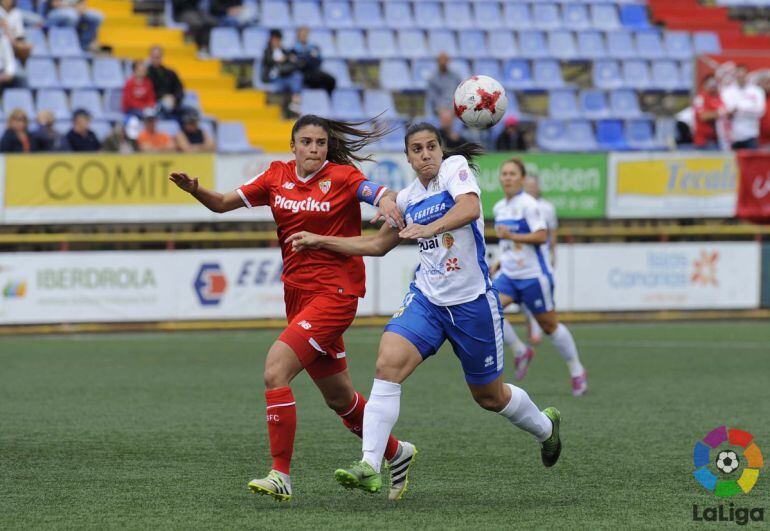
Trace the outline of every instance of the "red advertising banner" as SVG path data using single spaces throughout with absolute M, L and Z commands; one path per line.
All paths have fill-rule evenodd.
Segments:
M 737 213 L 738 217 L 760 222 L 770 222 L 770 152 L 744 151 L 739 151 L 737 155 L 740 177 L 738 190 Z

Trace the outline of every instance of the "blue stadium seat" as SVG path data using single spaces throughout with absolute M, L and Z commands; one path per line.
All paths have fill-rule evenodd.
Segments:
M 162 132 L 168 135 L 173 138 L 181 129 L 178 120 L 158 120 L 156 126 L 158 131 Z
M 353 13 L 356 27 L 369 29 L 370 28 L 381 28 L 384 24 L 384 20 L 380 9 L 380 5 L 378 1 L 358 1 L 353 3 Z
M 301 95 L 301 114 L 313 114 L 325 117 L 331 117 L 332 111 L 330 99 L 326 91 L 321 89 L 303 89 Z
M 443 12 L 439 3 L 429 0 L 423 0 L 414 3 L 415 25 L 418 27 L 426 29 L 435 28 L 442 28 L 446 27 Z
M 587 120 L 572 120 L 567 122 L 567 127 L 565 136 L 568 150 L 581 152 L 588 151 L 596 151 L 598 147 L 591 122 Z
M 330 58 L 339 56 L 332 31 L 328 29 L 315 29 L 310 32 L 309 38 L 309 42 L 316 45 L 320 48 L 321 55 L 325 58 L 328 57 Z
M 398 32 L 397 39 L 398 47 L 400 55 L 411 59 L 423 57 L 426 57 L 428 54 L 423 31 L 416 29 L 407 29 Z
M 665 49 L 669 58 L 674 59 L 692 59 L 693 55 L 693 48 L 689 33 L 684 31 L 667 31 L 664 35 L 664 39 Z
M 3 106 L 3 115 L 8 116 L 14 109 L 18 108 L 22 109 L 30 119 L 31 122 L 34 117 L 34 108 L 32 92 L 28 89 L 20 88 L 9 88 L 4 91 L 2 100 Z
M 243 52 L 246 57 L 253 58 L 261 58 L 267 45 L 269 38 L 269 29 L 255 26 L 251 26 L 244 29 L 242 33 L 243 48 Z
M 673 149 L 676 145 L 676 120 L 672 118 L 663 117 L 661 118 L 657 118 L 655 122 L 655 141 L 662 148 Z
M 71 117 L 71 111 L 67 99 L 66 93 L 61 89 L 42 89 L 37 92 L 36 103 L 37 111 L 48 110 L 52 112 L 56 120 L 63 120 Z
M 534 85 L 539 88 L 549 89 L 560 88 L 564 87 L 564 81 L 562 75 L 560 66 L 558 61 L 549 59 L 535 61 L 533 65 L 533 77 Z
M 647 62 L 643 60 L 634 59 L 636 60 L 628 60 L 623 62 L 623 85 L 626 87 L 642 90 L 651 88 L 652 82 Z
M 506 29 L 491 30 L 488 35 L 489 47 L 487 55 L 500 59 L 506 59 L 518 56 L 518 47 L 514 38 L 514 33 Z
M 526 58 L 545 58 L 550 56 L 550 54 L 544 34 L 539 31 L 520 31 L 518 35 L 519 49 L 519 55 Z
M 322 70 L 328 73 L 334 77 L 336 81 L 336 88 L 352 88 L 354 85 L 351 80 L 348 67 L 344 60 L 332 59 L 325 59 L 322 64 Z
M 473 59 L 490 55 L 484 32 L 479 30 L 463 30 L 459 32 L 459 45 L 458 56 L 464 57 L 469 59 Z
M 95 58 L 92 65 L 93 69 L 93 77 L 95 86 L 100 89 L 118 89 L 123 87 L 125 83 L 120 61 L 118 59 L 106 57 Z
M 561 119 L 574 119 L 583 118 L 577 103 L 575 90 L 565 89 L 550 90 L 548 105 L 548 114 L 550 118 Z
M 216 27 L 211 30 L 210 37 L 210 52 L 213 57 L 225 60 L 237 60 L 243 58 L 245 54 L 242 46 L 240 34 L 236 28 L 230 27 Z
M 564 26 L 574 31 L 587 30 L 593 28 L 588 14 L 588 10 L 585 5 L 575 4 L 570 4 L 562 3 Z
M 547 120 L 539 120 L 536 132 L 536 143 L 542 149 L 549 151 L 564 151 L 568 149 L 568 142 L 566 136 L 566 122 L 561 120 Z
M 653 121 L 648 119 L 637 119 L 627 121 L 625 127 L 625 135 L 628 145 L 631 149 L 644 150 L 654 150 L 660 147 L 655 138 L 653 125 Z
M 316 1 L 297 0 L 292 3 L 293 23 L 298 26 L 307 26 L 311 28 L 316 27 L 323 27 L 325 26 L 323 18 L 322 19 L 319 3 Z M 274 24 L 271 20 L 270 24 Z
M 72 91 L 71 100 L 71 107 L 73 110 L 78 109 L 84 109 L 88 111 L 94 119 L 104 119 L 104 111 L 101 97 L 98 91 L 90 89 L 77 89 Z
M 648 18 L 647 9 L 645 5 L 639 4 L 620 5 L 620 20 L 622 25 L 628 29 L 637 30 L 647 29 L 651 27 Z
M 455 57 L 458 53 L 457 44 L 454 31 L 449 30 L 430 30 L 428 33 L 428 49 L 430 54 L 436 56 L 442 52 L 446 52 L 451 57 Z
M 387 90 L 400 91 L 413 89 L 415 84 L 411 77 L 406 61 L 398 59 L 383 60 L 380 64 L 380 86 Z
M 592 73 L 592 83 L 594 87 L 601 89 L 615 89 L 624 86 L 623 80 L 620 67 L 617 61 L 611 60 L 598 60 L 594 61 Z
M 414 27 L 415 23 L 412 14 L 410 3 L 403 1 L 386 1 L 383 6 L 384 8 L 385 22 L 388 27 L 401 29 Z
M 636 33 L 636 47 L 638 52 L 638 56 L 642 58 L 653 59 L 663 58 L 667 55 L 659 32 L 654 30 L 655 31 L 641 31 Z
M 27 62 L 26 68 L 27 72 L 27 80 L 29 87 L 34 89 L 47 88 L 59 88 L 61 85 L 55 65 L 54 61 L 48 58 L 30 57 Z
M 625 118 L 637 118 L 642 116 L 637 95 L 635 91 L 628 89 L 620 89 L 610 92 L 609 97 L 610 109 L 612 117 Z
M 701 32 L 695 32 L 693 39 L 693 45 L 695 54 L 721 54 L 721 44 L 717 33 L 709 31 L 703 31 Z
M 620 29 L 621 25 L 617 9 L 615 4 L 597 4 L 591 4 L 591 17 L 592 27 L 599 30 L 610 31 Z
M 473 23 L 473 17 L 470 3 L 465 1 L 444 2 L 444 11 L 446 27 L 457 30 L 477 28 Z
M 566 60 L 573 59 L 578 56 L 577 46 L 572 32 L 565 30 L 549 31 L 548 38 L 548 50 L 551 57 Z
M 105 112 L 106 115 L 122 115 L 122 90 L 116 89 L 109 89 L 104 91 L 104 99 L 103 97 Z
M 473 74 L 490 76 L 502 82 L 504 78 L 499 61 L 495 59 L 477 59 L 473 61 L 472 68 Z M 526 72 L 528 77 L 531 77 L 529 73 L 530 71 L 528 62 L 524 61 L 526 65 Z
M 74 28 L 68 27 L 51 27 L 48 33 L 48 41 L 51 55 L 58 58 L 65 57 L 79 57 L 83 55 L 78 36 Z
M 605 92 L 601 90 L 585 90 L 580 93 L 579 99 L 580 103 L 580 108 L 582 115 L 586 118 L 595 120 L 609 117 L 609 109 L 607 103 Z
M 615 151 L 626 150 L 628 148 L 623 129 L 623 121 L 614 119 L 609 119 L 605 120 L 599 120 L 596 124 L 596 134 L 598 146 L 602 150 Z
M 412 77 L 414 81 L 414 87 L 417 89 L 426 89 L 430 78 L 436 73 L 437 69 L 436 60 L 432 58 L 424 58 L 413 61 L 412 66 Z
M 356 120 L 365 118 L 365 114 L 362 105 L 360 93 L 358 89 L 340 89 L 335 90 L 332 94 L 331 103 L 332 113 L 332 117 L 345 120 Z
M 25 28 L 25 38 L 32 46 L 31 56 L 36 57 L 50 57 L 51 54 L 45 34 L 41 28 L 33 27 Z
M 502 78 L 499 78 L 504 86 L 514 89 L 525 89 L 532 88 L 534 84 L 533 82 L 530 64 L 526 59 L 510 59 L 505 64 Z M 475 73 L 479 74 L 483 73 L 476 68 Z
M 97 138 L 100 142 L 104 140 L 111 132 L 113 127 L 108 121 L 104 120 L 98 120 L 94 119 L 91 123 L 89 127 L 94 133 Z
M 474 12 L 474 26 L 477 28 L 490 29 L 499 28 L 502 24 L 501 13 L 499 4 L 496 2 L 479 2 L 474 4 L 473 8 Z
M 470 67 L 469 61 L 462 59 L 451 59 L 449 65 L 449 69 L 457 74 L 462 79 L 466 79 L 473 75 L 471 72 Z
M 607 51 L 605 45 L 604 38 L 601 32 L 595 31 L 582 31 L 577 33 L 577 55 L 582 58 L 593 59 L 599 59 L 607 56 Z
M 606 33 L 607 43 L 607 52 L 609 57 L 622 59 L 635 58 L 639 56 L 637 52 L 635 43 L 631 32 L 625 31 L 611 31 Z
M 89 88 L 94 86 L 91 76 L 90 68 L 86 59 L 74 58 L 65 58 L 60 61 L 59 68 L 61 84 L 65 89 L 84 88 Z
M 194 90 L 185 90 L 183 98 L 181 103 L 183 107 L 188 107 L 196 109 L 200 111 L 201 107 L 200 101 L 198 93 Z
M 388 29 L 373 29 L 368 32 L 368 46 L 371 51 L 371 55 L 381 58 L 389 58 L 399 56 L 394 35 L 392 30 Z M 339 38 L 339 31 L 338 34 L 338 46 L 341 52 L 344 50 L 342 41 Z
M 393 98 L 390 92 L 383 90 L 374 90 L 370 89 L 365 91 L 363 101 L 365 114 L 369 117 L 373 117 L 382 114 L 382 118 L 397 118 L 398 116 Z
M 522 3 L 505 3 L 503 6 L 503 10 L 502 27 L 509 29 L 526 30 L 531 30 L 533 26 L 533 22 L 529 5 Z
M 690 83 L 684 83 L 681 76 L 677 62 L 668 60 L 652 61 L 652 86 L 659 89 L 675 91 L 687 91 L 690 87 Z
M 562 27 L 562 22 L 557 4 L 542 2 L 533 3 L 532 12 L 533 27 L 542 30 L 554 30 Z
M 233 153 L 252 152 L 256 151 L 249 143 L 244 125 L 241 121 L 220 121 L 218 125 L 217 144 L 217 151 L 221 153 Z
M 265 0 L 262 4 L 262 9 L 261 20 L 265 21 L 269 21 L 270 27 L 283 28 L 293 27 L 292 19 L 290 15 L 288 3 L 281 1 L 275 1 Z
M 346 29 L 337 31 L 337 56 L 347 59 L 362 59 L 369 56 L 364 38 L 363 31 L 356 29 Z M 380 50 L 375 48 L 371 40 L 371 33 L 370 36 L 370 49 L 380 57 L 388 57 L 386 49 Z M 390 30 L 380 30 L 380 32 L 386 33 L 390 33 Z M 392 53 L 395 54 L 395 49 Z
M 376 143 L 376 149 L 388 152 L 404 152 L 404 138 L 406 133 L 406 129 L 403 120 L 397 119 L 390 119 L 392 120 L 387 120 L 385 124 L 390 130 L 387 135 Z
M 71 118 L 67 120 L 57 120 L 54 125 L 55 130 L 62 135 L 66 135 L 68 131 L 72 128 L 72 123 Z
M 352 14 L 350 10 L 350 3 L 346 0 L 326 0 L 323 5 L 324 20 L 327 27 L 336 29 L 341 28 L 348 28 L 354 26 Z
M 681 79 L 684 86 L 691 87 L 695 86 L 695 79 L 694 62 L 692 59 L 690 60 L 679 61 L 679 66 L 681 75 Z

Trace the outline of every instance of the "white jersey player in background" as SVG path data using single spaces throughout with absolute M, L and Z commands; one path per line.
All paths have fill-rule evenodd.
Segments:
M 492 286 L 485 257 L 484 223 L 479 187 L 471 167 L 473 158 L 482 152 L 476 144 L 464 144 L 450 152 L 443 147 L 438 129 L 428 123 L 417 123 L 408 129 L 405 141 L 407 159 L 419 178 L 398 194 L 397 203 L 407 225 L 401 232 L 385 224 L 375 236 L 344 238 L 299 233 L 290 237 L 296 250 L 320 248 L 348 255 L 383 255 L 404 240 L 417 240 L 420 263 L 403 304 L 386 327 L 380 343 L 374 383 L 365 410 L 363 429 L 363 459 L 348 469 L 336 470 L 335 479 L 346 487 L 377 493 L 381 486 L 380 470 L 387 437 L 398 419 L 402 382 L 425 360 L 436 353 L 448 339 L 464 370 L 466 382 L 475 401 L 483 408 L 498 413 L 519 428 L 532 434 L 541 444 L 541 457 L 545 466 L 554 466 L 562 449 L 559 434 L 560 413 L 554 407 L 540 411 L 523 389 L 503 381 L 504 356 L 502 323 L 504 319 L 497 292 Z M 406 470 L 391 470 L 391 475 L 397 478 Z
M 500 295 L 501 304 L 505 307 L 513 302 L 525 306 L 534 316 L 567 364 L 572 382 L 573 396 L 581 396 L 587 392 L 587 374 L 579 359 L 577 348 L 571 333 L 558 319 L 553 298 L 554 284 L 551 266 L 545 252 L 544 245 L 547 240 L 547 228 L 545 220 L 537 200 L 523 190 L 526 168 L 520 159 L 512 158 L 501 165 L 500 178 L 505 197 L 494 206 L 495 229 L 500 239 L 500 274 L 495 278 L 494 285 Z M 515 351 L 516 379 L 521 379 L 525 376 L 534 352 L 519 340 L 510 324 L 505 320 L 505 342 Z

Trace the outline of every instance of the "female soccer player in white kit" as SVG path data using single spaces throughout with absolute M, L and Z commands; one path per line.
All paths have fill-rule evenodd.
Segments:
M 485 258 L 484 223 L 479 188 L 469 162 L 482 151 L 475 144 L 465 144 L 451 152 L 442 146 L 438 130 L 430 124 L 420 123 L 409 127 L 405 140 L 407 159 L 419 177 L 397 195 L 397 204 L 408 226 L 400 232 L 385 224 L 375 236 L 345 238 L 299 233 L 292 236 L 295 250 L 322 248 L 349 255 L 383 255 L 404 240 L 418 240 L 420 264 L 403 304 L 386 327 L 381 340 L 372 391 L 365 409 L 363 432 L 363 459 L 348 469 L 337 469 L 334 477 L 344 486 L 377 493 L 381 486 L 380 469 L 388 435 L 398 419 L 402 383 L 420 363 L 437 352 L 447 338 L 461 362 L 473 398 L 482 408 L 499 413 L 516 426 L 532 434 L 541 443 L 541 457 L 545 466 L 554 466 L 561 452 L 559 433 L 560 413 L 554 408 L 538 409 L 524 390 L 503 381 L 503 317 L 498 295 L 491 282 Z M 391 470 L 392 477 L 399 478 L 405 470 Z
M 501 256 L 500 264 L 501 274 L 495 278 L 494 285 L 500 293 L 500 299 L 503 307 L 515 302 L 526 307 L 535 317 L 567 364 L 572 382 L 573 396 L 581 396 L 587 392 L 587 374 L 579 359 L 577 348 L 570 332 L 558 319 L 553 300 L 554 285 L 551 267 L 544 246 L 547 240 L 547 225 L 535 198 L 524 192 L 523 186 L 527 171 L 521 159 L 512 158 L 501 165 L 500 181 L 506 196 L 494 206 L 495 228 L 500 238 Z M 531 349 L 523 349 L 509 324 L 506 328 L 506 342 L 515 342 L 517 378 L 522 379 L 533 356 Z

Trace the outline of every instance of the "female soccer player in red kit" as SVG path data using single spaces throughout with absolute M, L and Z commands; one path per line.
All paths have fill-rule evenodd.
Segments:
M 355 317 L 359 297 L 365 295 L 365 275 L 363 259 L 322 250 L 298 253 L 285 240 L 292 234 L 305 230 L 328 235 L 348 237 L 361 235 L 361 215 L 359 200 L 379 207 L 378 217 L 403 227 L 400 211 L 395 203 L 395 193 L 369 180 L 352 164 L 366 159 L 355 153 L 383 135 L 380 130 L 366 131 L 352 124 L 306 115 L 295 122 L 290 143 L 295 160 L 287 162 L 273 161 L 267 170 L 236 190 L 222 194 L 199 186 L 198 181 L 183 173 L 172 173 L 170 179 L 212 211 L 220 213 L 243 207 L 270 205 L 275 221 L 283 258 L 284 295 L 288 325 L 270 348 L 265 363 L 264 375 L 268 431 L 273 464 L 267 477 L 249 482 L 249 488 L 256 493 L 269 495 L 280 501 L 291 500 L 292 490 L 289 473 L 296 427 L 296 407 L 290 383 L 304 368 L 322 393 L 328 406 L 336 412 L 350 431 L 361 437 L 366 399 L 354 389 L 347 369 L 346 354 L 342 336 Z M 400 471 L 411 464 L 416 453 L 414 446 L 390 436 L 385 456 L 392 469 Z M 390 499 L 400 499 L 409 483 L 405 477 L 391 486 Z

